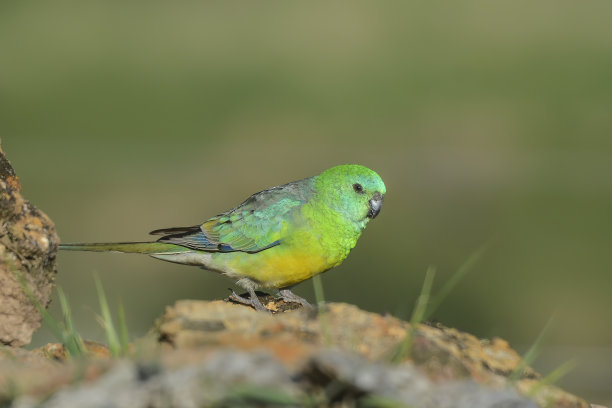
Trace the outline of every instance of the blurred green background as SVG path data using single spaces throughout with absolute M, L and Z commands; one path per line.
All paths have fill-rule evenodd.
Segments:
M 554 314 L 537 367 L 545 372 L 574 357 L 579 365 L 560 384 L 596 403 L 612 402 L 612 23 L 612 3 L 563 1 L 352 2 L 106 2 L 52 3 L 4 1 L 0 4 L 0 132 L 4 149 L 23 182 L 24 195 L 53 218 L 63 241 L 144 240 L 151 229 L 195 224 L 239 203 L 255 191 L 315 174 L 337 163 L 359 163 L 375 169 L 386 182 L 388 191 L 382 213 L 369 227 L 346 263 L 323 276 L 327 300 L 355 303 L 365 309 L 408 317 L 429 264 L 437 267 L 437 288 L 482 244 L 491 240 L 491 248 L 434 315 L 439 322 L 485 337 L 500 336 L 524 352 Z M 143 335 L 168 304 L 183 298 L 216 299 L 227 296 L 231 282 L 210 272 L 133 255 L 61 253 L 57 280 L 72 302 L 78 328 L 85 338 L 103 340 L 105 335 L 93 317 L 98 310 L 92 273 L 99 273 L 112 304 L 124 303 L 132 336 Z M 34 346 L 54 339 L 45 329 L 36 334 Z M 312 299 L 312 284 L 306 281 L 295 292 Z M 50 310 L 60 316 L 57 300 Z

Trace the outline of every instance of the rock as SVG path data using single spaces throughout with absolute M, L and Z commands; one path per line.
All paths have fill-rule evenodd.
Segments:
M 122 361 L 93 383 L 85 383 L 59 391 L 49 399 L 41 403 L 29 398 L 20 398 L 13 402 L 13 408 L 56 408 L 86 407 L 97 408 L 199 407 L 206 406 L 245 406 L 249 402 L 270 402 L 272 398 L 277 402 L 295 406 L 298 396 L 303 395 L 286 370 L 281 364 L 265 352 L 255 353 L 219 351 L 212 354 L 204 361 L 194 364 L 190 364 L 174 370 L 161 369 L 152 375 L 145 377 L 141 376 L 143 364 L 130 361 Z
M 445 381 L 438 383 L 416 368 L 413 364 L 405 363 L 394 365 L 368 361 L 356 354 L 338 350 L 325 350 L 313 355 L 304 374 L 314 383 L 328 392 L 327 398 L 330 403 L 352 403 L 356 400 L 373 403 L 386 401 L 392 403 L 423 408 L 483 408 L 492 407 L 533 408 L 537 407 L 534 401 L 518 394 L 515 390 L 508 388 L 497 389 L 483 386 L 471 380 Z
M 516 392 L 531 396 L 540 406 L 588 408 L 586 402 L 553 386 L 539 386 L 540 375 L 528 366 L 520 379 L 513 383 L 508 379 L 522 359 L 504 340 L 496 338 L 490 341 L 481 340 L 469 334 L 439 325 L 420 325 L 412 331 L 410 324 L 396 318 L 363 311 L 353 305 L 333 303 L 327 305 L 325 313 L 319 316 L 311 311 L 302 309 L 273 315 L 257 312 L 249 308 L 220 301 L 180 301 L 168 309 L 157 323 L 154 333 L 160 341 L 176 350 L 203 349 L 229 347 L 244 350 L 267 350 L 286 366 L 295 368 L 318 361 L 315 356 L 328 345 L 383 365 L 387 371 L 397 369 L 391 363 L 409 333 L 413 333 L 412 347 L 398 360 L 414 365 L 430 382 L 437 384 L 436 393 L 443 396 L 442 389 L 454 396 L 450 400 L 458 401 L 458 390 L 465 390 L 464 400 L 467 407 L 483 396 L 493 406 L 497 400 L 501 406 L 512 406 Z M 341 384 L 348 382 L 343 373 L 338 372 Z M 501 393 L 488 394 L 484 389 L 497 390 Z M 516 390 L 509 394 L 501 392 L 509 389 Z M 444 401 L 438 401 L 439 406 L 446 406 Z M 381 374 L 375 374 L 372 378 L 380 378 Z M 386 391 L 375 394 L 388 395 Z
M 12 403 L 14 408 L 65 408 L 78 407 L 121 408 L 222 406 L 353 406 L 361 404 L 373 406 L 413 406 L 423 408 L 505 408 L 537 408 L 534 402 L 511 389 L 492 389 L 467 380 L 446 382 L 438 384 L 410 364 L 388 366 L 365 359 L 357 354 L 335 349 L 325 349 L 314 353 L 309 361 L 293 370 L 289 370 L 267 351 L 248 352 L 235 350 L 217 350 L 204 359 L 175 369 L 160 367 L 150 375 L 142 377 L 142 363 L 121 361 L 94 382 L 83 383 L 62 389 L 45 401 L 40 402 L 28 397 L 19 398 Z
M 47 216 L 20 195 L 20 183 L 13 169 L 0 148 L 0 343 L 13 346 L 21 346 L 29 343 L 33 332 L 40 326 L 41 317 L 30 298 L 25 293 L 19 279 L 28 286 L 33 295 L 43 307 L 48 306 L 56 272 L 55 257 L 59 240 L 52 222 Z
M 48 345 L 32 352 L 6 347 L 5 359 L 0 358 L 0 402 L 19 408 L 91 407 L 130 408 L 146 407 L 249 406 L 410 406 L 426 408 L 478 408 L 589 407 L 583 400 L 539 381 L 540 375 L 529 369 L 516 383 L 507 379 L 521 360 L 504 340 L 481 341 L 468 334 L 442 326 L 419 325 L 412 329 L 408 323 L 393 317 L 366 312 L 347 304 L 328 304 L 322 314 L 303 309 L 269 314 L 224 301 L 196 301 L 184 300 L 168 308 L 149 335 L 135 343 L 131 359 L 95 358 L 61 360 L 65 358 L 60 345 Z M 411 348 L 402 347 L 408 334 L 414 335 Z M 101 348 L 100 357 L 107 353 L 101 345 L 92 344 L 90 348 Z
M 43 356 L 43 358 L 60 361 L 65 361 L 69 359 L 69 354 L 65 346 L 59 343 L 49 343 L 34 350 L 33 352 Z M 99 358 L 103 359 L 111 357 L 111 352 L 107 346 L 93 341 L 84 340 L 82 344 L 86 347 L 83 352 L 90 358 Z
M 85 364 L 63 364 L 46 356 L 40 352 L 5 346 L 0 346 L 0 406 L 11 406 L 11 402 L 19 396 L 32 401 L 40 401 L 64 386 L 72 384 L 83 379 L 93 380 L 106 371 L 110 363 L 109 361 L 95 360 L 90 361 Z

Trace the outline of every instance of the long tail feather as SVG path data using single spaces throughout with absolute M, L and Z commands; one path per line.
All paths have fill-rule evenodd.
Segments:
M 137 253 L 146 254 L 172 253 L 189 251 L 187 248 L 171 244 L 159 242 L 119 242 L 117 243 L 68 243 L 59 245 L 60 250 L 82 251 L 105 252 Z

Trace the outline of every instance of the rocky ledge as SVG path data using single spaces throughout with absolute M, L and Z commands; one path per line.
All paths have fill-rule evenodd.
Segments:
M 184 300 L 167 309 L 148 336 L 134 343 L 130 358 L 110 358 L 105 347 L 89 344 L 91 358 L 66 360 L 61 345 L 50 345 L 31 352 L 5 347 L 0 363 L 0 401 L 10 401 L 12 407 L 131 407 L 274 406 L 368 406 L 455 407 L 589 407 L 586 402 L 542 381 L 539 374 L 528 368 L 510 378 L 520 364 L 520 357 L 503 339 L 481 340 L 469 334 L 439 325 L 419 325 L 412 329 L 410 324 L 394 317 L 367 312 L 351 305 L 338 303 L 328 304 L 322 313 L 305 309 L 291 310 L 271 315 L 225 301 L 206 301 Z M 283 309 L 282 301 L 269 300 L 268 307 Z

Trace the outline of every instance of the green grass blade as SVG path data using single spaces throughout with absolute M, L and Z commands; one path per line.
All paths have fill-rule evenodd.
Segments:
M 569 360 L 559 366 L 545 377 L 543 378 L 528 391 L 528 395 L 534 396 L 538 393 L 540 389 L 546 386 L 557 383 L 561 378 L 570 372 L 575 368 L 577 364 L 575 360 Z
M 431 265 L 426 272 L 425 278 L 421 292 L 418 298 L 410 320 L 412 326 L 420 323 L 424 320 L 428 306 L 430 301 L 431 289 L 432 288 L 435 275 L 435 269 Z
M 397 349 L 392 357 L 392 362 L 397 362 L 401 361 L 412 352 L 413 341 L 416 333 L 416 326 L 422 322 L 425 316 L 429 301 L 435 275 L 435 269 L 430 266 L 427 271 L 424 280 L 420 295 L 418 296 L 410 321 L 410 327 L 405 337 Z
M 85 353 L 86 349 L 84 344 L 82 338 L 75 329 L 72 318 L 71 307 L 70 309 L 69 303 L 65 294 L 61 288 L 57 287 L 58 296 L 59 298 L 63 316 L 65 329 L 64 334 L 65 335 L 64 344 L 71 355 L 81 355 Z
M 63 325 L 50 314 L 33 293 L 27 283 L 21 271 L 9 264 L 9 268 L 22 288 L 24 292 L 41 316 L 45 324 L 62 345 L 66 348 L 68 356 L 72 357 L 81 356 L 84 350 L 81 337 L 77 334 L 73 326 L 70 311 L 67 300 L 59 288 L 60 300 L 64 314 L 65 320 L 67 315 L 71 326 L 71 330 L 67 330 Z M 73 333 L 72 337 L 69 333 Z M 65 302 L 66 307 L 63 306 Z
M 324 341 L 324 343 L 328 346 L 332 344 L 332 338 L 331 331 L 327 317 L 325 306 L 325 299 L 321 276 L 316 274 L 312 279 L 313 280 L 313 284 L 318 317 L 321 327 L 321 331 Z
M 33 294 L 23 276 L 21 272 L 17 269 L 10 266 L 9 267 L 16 278 L 22 288 L 22 289 L 34 306 L 41 315 L 44 321 L 57 339 L 63 342 L 64 336 L 64 330 L 59 322 L 49 314 L 47 310 L 41 305 L 37 297 Z
M 518 365 L 515 368 L 508 378 L 511 382 L 515 382 L 519 380 L 522 376 L 525 370 L 529 366 L 531 366 L 536 359 L 539 353 L 543 340 L 553 321 L 553 317 L 551 317 L 543 328 L 534 342 L 522 358 Z
M 112 355 L 116 356 L 120 354 L 121 348 L 120 342 L 112 318 L 105 293 L 101 282 L 98 276 L 94 275 L 95 283 L 100 305 L 102 316 L 102 324 L 105 331 L 109 349 Z
M 429 305 L 428 309 L 423 318 L 426 319 L 430 317 L 439 307 L 445 299 L 457 285 L 473 268 L 485 253 L 489 245 L 487 242 L 479 248 L 468 257 L 468 258 L 458 269 L 445 283 L 435 297 L 433 297 Z
M 317 274 L 312 278 L 316 304 L 320 311 L 324 308 L 325 300 L 324 291 L 320 274 Z

